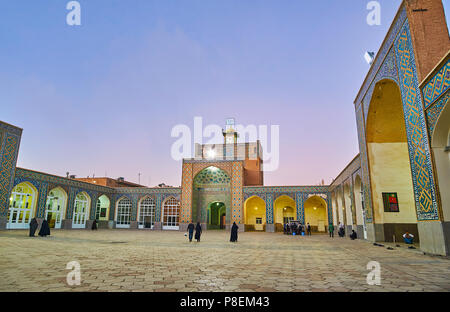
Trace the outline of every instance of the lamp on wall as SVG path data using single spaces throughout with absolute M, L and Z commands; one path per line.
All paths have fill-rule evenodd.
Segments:
M 209 158 L 213 158 L 217 155 L 216 154 L 215 150 L 211 149 L 207 151 L 207 157 Z

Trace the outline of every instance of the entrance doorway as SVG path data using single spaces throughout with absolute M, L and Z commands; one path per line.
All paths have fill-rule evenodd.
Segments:
M 210 229 L 225 229 L 226 223 L 226 207 L 224 203 L 222 202 L 213 202 L 208 205 L 207 216 L 208 214 L 208 219 L 207 228 Z

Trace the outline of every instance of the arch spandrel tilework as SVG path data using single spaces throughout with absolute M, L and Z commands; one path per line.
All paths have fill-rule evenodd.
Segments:
M 97 207 L 97 201 L 99 197 L 99 196 L 98 192 L 94 192 L 92 193 L 91 202 L 91 206 L 90 211 L 89 220 L 94 220 L 95 218 L 96 211 Z
M 227 184 L 231 183 L 231 179 L 229 175 L 223 170 L 214 170 L 216 171 L 208 170 L 204 170 L 210 168 L 208 167 L 199 172 L 197 175 L 194 175 L 194 184 L 197 185 L 221 184 Z
M 369 110 L 370 103 L 375 86 L 380 80 L 388 79 L 392 80 L 398 84 L 398 80 L 397 67 L 395 57 L 395 53 L 392 47 L 387 54 L 385 59 L 371 84 L 366 95 L 364 96 L 363 103 L 365 122 L 367 125 L 367 118 Z
M 113 221 L 115 217 L 116 198 L 114 197 L 116 196 L 111 196 L 110 201 L 109 217 L 108 220 Z
M 68 201 L 66 215 L 66 219 L 72 219 L 73 208 L 77 189 L 71 187 L 70 189 Z
M 426 109 L 426 115 L 428 131 L 429 137 L 432 138 L 433 133 L 438 120 L 440 115 L 446 104 L 450 98 L 450 53 L 446 58 L 447 60 L 443 62 L 441 66 L 438 70 L 422 88 L 422 92 L 424 100 L 424 105 Z
M 446 63 L 439 70 L 422 89 L 422 92 L 424 100 L 424 106 L 427 110 L 432 103 L 438 99 L 439 97 L 450 89 L 450 59 L 448 59 Z
M 208 162 L 206 163 L 194 163 L 193 165 L 192 176 L 194 177 L 201 171 L 206 168 L 211 167 L 216 167 L 223 170 L 230 176 L 232 176 L 232 162 Z
M 48 191 L 49 191 L 48 183 L 46 182 L 42 182 L 39 189 L 38 200 L 37 210 L 37 214 L 36 214 L 38 218 L 44 218 L 45 212 L 45 208 L 47 200 Z
M 408 144 L 415 196 L 417 217 L 418 221 L 428 221 L 440 219 L 439 211 L 436 199 L 436 192 L 428 140 L 427 130 L 417 76 L 413 49 L 408 20 L 406 21 L 394 43 L 398 67 L 398 72 L 402 97 L 404 115 L 405 118 Z
M 440 115 L 446 104 L 450 99 L 450 90 L 449 90 L 441 97 L 435 103 L 431 104 L 426 112 L 427 122 L 429 137 L 432 138 L 434 131 L 436 125 Z
M 294 200 L 295 202 L 295 193 L 287 192 L 277 192 L 275 193 L 274 194 L 274 201 L 276 201 L 279 197 L 283 196 L 287 196 Z

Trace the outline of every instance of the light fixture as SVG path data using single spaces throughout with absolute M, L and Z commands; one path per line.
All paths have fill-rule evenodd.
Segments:
M 317 210 L 317 207 L 312 208 L 315 210 Z
M 207 157 L 209 158 L 213 158 L 217 155 L 216 154 L 215 150 L 211 149 L 207 151 Z
M 254 209 L 255 210 L 259 209 L 255 206 Z

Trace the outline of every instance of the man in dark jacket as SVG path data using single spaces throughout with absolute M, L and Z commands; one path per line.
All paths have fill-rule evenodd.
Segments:
M 193 234 L 195 227 L 193 223 L 192 222 L 188 225 L 187 229 L 189 234 L 189 242 L 192 242 Z
M 202 234 L 202 229 L 200 223 L 198 222 L 196 226 L 195 233 L 195 239 L 198 241 L 196 242 L 200 242 L 201 232 Z
M 231 228 L 231 231 L 230 242 L 237 242 L 238 238 L 238 231 L 239 227 L 237 226 L 235 222 L 233 222 L 233 224 Z

